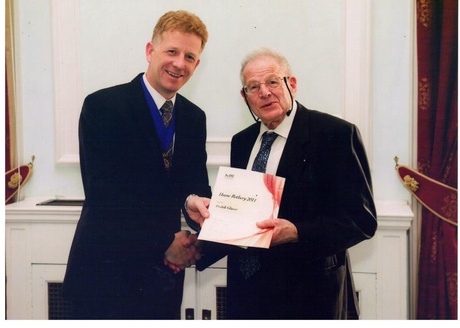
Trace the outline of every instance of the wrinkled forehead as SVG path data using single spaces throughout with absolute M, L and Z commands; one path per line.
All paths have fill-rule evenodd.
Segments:
M 267 56 L 263 56 L 254 59 L 247 63 L 242 72 L 242 76 L 245 81 L 256 79 L 262 79 L 274 74 L 277 75 L 283 75 L 282 68 L 280 64 L 275 58 Z

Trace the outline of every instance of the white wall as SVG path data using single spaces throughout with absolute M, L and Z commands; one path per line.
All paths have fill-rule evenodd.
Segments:
M 78 113 L 85 95 L 100 88 L 127 81 L 146 68 L 144 48 L 151 35 L 156 20 L 167 10 L 184 9 L 196 13 L 207 25 L 210 36 L 195 75 L 181 93 L 199 105 L 208 115 L 208 139 L 229 141 L 232 135 L 251 123 L 252 119 L 239 95 L 240 84 L 239 79 L 240 62 L 246 53 L 259 46 L 268 46 L 286 55 L 298 80 L 298 100 L 305 106 L 338 115 L 353 121 L 362 129 L 371 161 L 375 195 L 378 200 L 410 200 L 409 194 L 402 188 L 394 169 L 393 157 L 398 154 L 401 164 L 410 164 L 412 148 L 413 50 L 413 0 L 285 0 L 186 0 L 164 1 L 138 0 L 15 0 L 15 56 L 18 122 L 20 149 L 19 157 L 23 163 L 29 162 L 32 155 L 36 156 L 33 176 L 22 191 L 21 197 L 84 197 L 77 161 L 57 164 L 57 147 L 61 142 L 62 128 L 56 125 L 56 117 L 65 118 L 70 125 L 66 132 L 74 139 L 67 142 L 66 150 L 73 152 L 77 149 L 76 130 Z M 75 5 L 76 31 L 66 30 L 73 21 L 55 19 L 56 8 Z M 62 58 L 53 57 L 57 52 L 74 59 L 72 75 L 66 74 L 62 67 Z M 60 33 L 76 39 L 69 47 L 61 47 L 60 40 L 65 44 L 65 38 L 55 38 Z M 75 100 L 66 105 L 58 96 L 63 94 Z M 361 101 L 355 105 L 353 94 L 358 94 Z M 73 87 L 76 69 L 78 89 Z M 75 53 L 65 54 L 67 49 L 76 49 Z M 211 166 L 211 180 L 217 167 Z M 356 67 L 364 69 L 354 75 Z M 353 26 L 355 17 L 359 25 Z M 358 91 L 353 90 L 355 85 L 360 87 Z M 358 49 L 352 46 L 357 42 Z
M 373 49 L 372 66 L 373 70 L 371 111 L 373 116 L 373 174 L 376 198 L 387 200 L 402 199 L 410 201 L 410 195 L 402 186 L 396 175 L 393 158 L 396 154 L 399 158 L 399 163 L 414 167 L 414 152 L 416 147 L 413 126 L 415 118 L 416 106 L 414 95 L 417 91 L 415 75 L 416 56 L 414 48 L 415 36 L 415 0 L 374 0 L 372 20 Z

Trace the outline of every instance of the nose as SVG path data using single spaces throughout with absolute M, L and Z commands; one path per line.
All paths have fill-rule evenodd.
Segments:
M 271 90 L 269 89 L 265 83 L 261 83 L 263 84 L 260 84 L 259 95 L 262 99 L 263 98 L 267 97 L 271 95 Z
M 186 61 L 185 56 L 177 56 L 173 63 L 174 66 L 181 69 L 184 69 L 186 65 Z

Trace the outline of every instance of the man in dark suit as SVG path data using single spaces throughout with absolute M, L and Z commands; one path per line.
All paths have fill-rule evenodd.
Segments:
M 294 100 L 297 88 L 297 81 L 284 57 L 268 49 L 262 49 L 249 55 L 242 64 L 241 79 L 244 86 L 241 93 L 251 112 L 261 120 L 233 136 L 231 146 L 231 166 L 251 170 L 254 162 L 258 162 L 258 154 L 265 133 L 276 135 L 268 156 L 265 172 L 286 178 L 278 218 L 261 221 L 257 224 L 259 228 L 270 228 L 274 230 L 272 242 L 269 249 L 253 248 L 246 249 L 210 243 L 203 244 L 203 258 L 196 264 L 201 271 L 218 259 L 228 254 L 227 285 L 227 319 L 344 319 L 357 316 L 358 311 L 347 249 L 374 235 L 377 225 L 370 172 L 365 152 L 358 129 L 355 125 L 333 116 L 306 108 Z M 196 222 L 201 223 L 208 214 L 204 203 L 198 207 L 189 207 L 188 212 Z
M 208 38 L 207 28 L 198 17 L 188 12 L 178 11 L 165 13 L 159 20 L 154 30 L 152 39 L 146 46 L 147 71 L 134 78 L 131 82 L 98 91 L 88 96 L 84 101 L 79 124 L 80 158 L 85 200 L 70 252 L 64 283 L 64 296 L 72 301 L 74 309 L 73 317 L 77 319 L 179 319 L 185 271 L 175 273 L 164 264 L 170 262 L 182 269 L 192 266 L 199 257 L 195 236 L 188 231 L 181 231 L 181 209 L 189 193 L 211 197 L 206 165 L 206 118 L 203 110 L 176 92 L 190 79 L 200 62 L 200 56 Z M 163 105 L 168 99 L 173 103 L 163 113 Z

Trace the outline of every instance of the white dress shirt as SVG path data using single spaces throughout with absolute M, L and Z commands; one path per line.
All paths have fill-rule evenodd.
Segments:
M 171 100 L 173 104 L 173 109 L 174 107 L 176 96 L 176 94 L 170 99 L 165 98 L 149 84 L 145 74 L 143 76 L 143 80 L 147 88 L 147 89 L 152 97 L 160 113 L 160 117 L 162 114 L 160 110 L 160 109 L 166 101 L 166 100 Z
M 261 144 L 262 140 L 262 136 L 266 131 L 270 131 L 274 132 L 278 134 L 278 136 L 272 144 L 271 149 L 268 160 L 266 169 L 266 173 L 276 175 L 278 167 L 286 142 L 288 136 L 296 113 L 297 108 L 297 104 L 294 99 L 294 105 L 292 111 L 289 116 L 286 115 L 282 122 L 277 128 L 273 130 L 269 130 L 262 122 L 260 126 L 260 131 L 252 150 L 247 167 L 248 170 L 251 170 L 256 156 L 260 149 Z

